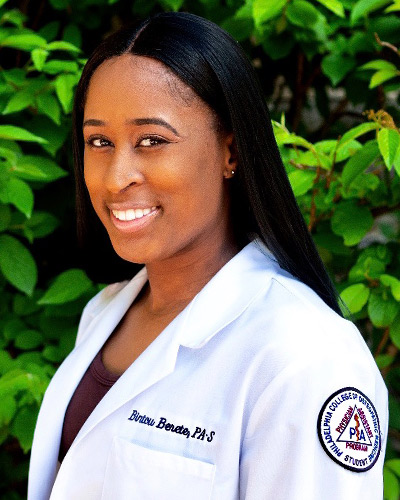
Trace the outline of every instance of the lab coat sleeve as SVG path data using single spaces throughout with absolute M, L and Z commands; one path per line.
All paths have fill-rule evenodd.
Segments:
M 243 439 L 240 466 L 240 499 L 253 500 L 346 500 L 350 499 L 379 500 L 383 499 L 383 488 L 382 471 L 386 441 L 388 416 L 386 388 L 366 346 L 358 338 L 347 345 L 339 346 L 335 350 L 331 344 L 310 347 L 308 353 L 299 353 L 302 359 L 295 356 L 267 386 L 260 394 L 251 412 Z M 317 426 L 318 414 L 327 398 L 343 387 L 356 387 L 373 401 L 380 420 L 382 443 L 379 459 L 370 470 L 359 472 L 348 470 L 334 461 L 323 448 L 318 437 Z

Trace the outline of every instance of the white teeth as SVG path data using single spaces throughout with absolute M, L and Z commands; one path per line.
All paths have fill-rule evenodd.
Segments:
M 136 219 L 137 218 L 141 218 L 155 211 L 157 207 L 155 205 L 154 207 L 142 209 L 129 209 L 125 211 L 116 210 L 112 210 L 113 215 L 119 220 L 127 221 L 131 221 Z

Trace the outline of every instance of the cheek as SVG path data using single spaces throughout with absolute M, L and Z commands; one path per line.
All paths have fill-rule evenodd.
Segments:
M 100 215 L 98 210 L 101 205 L 101 190 L 102 182 L 100 172 L 92 167 L 90 164 L 85 163 L 84 168 L 84 181 L 89 194 L 90 199 L 94 208 L 96 212 Z

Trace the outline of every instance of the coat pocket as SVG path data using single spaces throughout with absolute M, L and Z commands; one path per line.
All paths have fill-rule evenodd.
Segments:
M 115 437 L 108 458 L 101 500 L 126 500 L 130 499 L 153 500 L 209 500 L 211 496 L 215 471 L 215 465 L 197 460 L 159 451 L 148 449 L 125 440 L 119 437 Z

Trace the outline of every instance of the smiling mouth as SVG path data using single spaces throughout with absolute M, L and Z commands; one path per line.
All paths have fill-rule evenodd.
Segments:
M 132 221 L 149 215 L 157 211 L 158 207 L 154 206 L 150 208 L 137 209 L 119 210 L 111 210 L 114 217 L 120 221 Z

